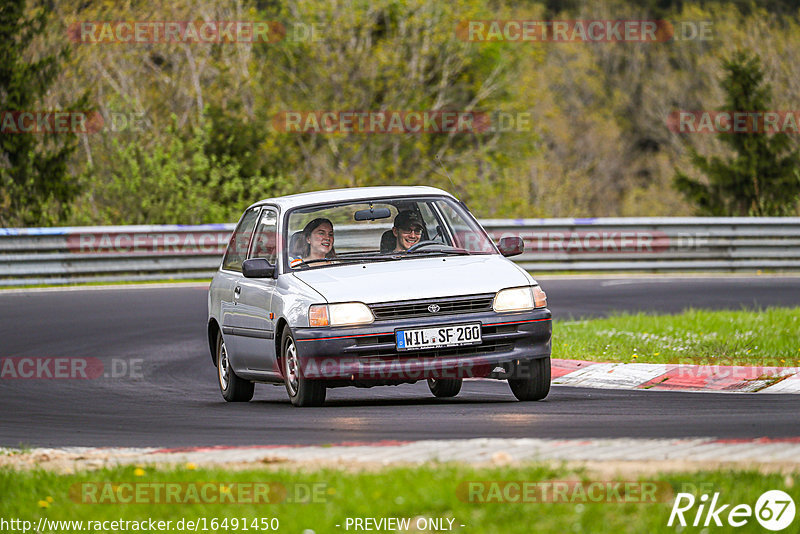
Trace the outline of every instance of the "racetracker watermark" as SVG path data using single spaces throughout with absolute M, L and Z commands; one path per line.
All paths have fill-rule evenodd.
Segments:
M 780 360 L 773 358 L 761 358 L 762 365 L 753 365 L 751 360 L 743 356 L 740 360 L 733 357 L 729 358 L 693 357 L 680 358 L 678 363 L 667 365 L 669 374 L 677 378 L 733 379 L 746 381 L 781 377 L 789 374 L 793 374 L 796 368 L 780 363 Z
M 176 255 L 214 254 L 224 252 L 231 234 L 227 231 L 213 231 L 193 232 L 163 232 L 141 233 L 112 232 L 90 233 L 67 234 L 67 248 L 71 253 L 92 254 L 153 254 Z
M 456 491 L 458 497 L 462 502 L 481 504 L 504 503 L 571 503 L 575 504 L 596 503 L 656 503 L 671 502 L 674 495 L 672 486 L 667 482 L 637 481 L 466 481 L 459 484 Z
M 506 237 L 519 237 L 523 239 L 526 253 L 604 254 L 618 254 L 622 253 L 649 254 L 662 253 L 670 250 L 681 251 L 701 251 L 708 250 L 710 243 L 710 234 L 706 232 L 681 232 L 674 235 L 669 235 L 662 231 L 632 228 L 623 230 L 562 230 L 511 232 L 497 230 L 490 232 L 491 238 L 496 241 Z
M 373 356 L 346 357 L 348 356 L 326 357 L 311 356 L 300 360 L 299 372 L 304 378 L 343 381 L 413 381 L 424 380 L 428 378 L 445 379 L 482 378 L 488 377 L 501 378 L 529 378 L 533 372 L 528 364 L 519 360 L 498 362 L 474 356 L 456 366 L 451 362 L 444 362 L 429 351 L 410 351 L 401 358 Z M 306 340 L 298 339 L 298 343 L 302 344 Z M 542 320 L 543 324 L 550 320 Z
M 298 111 L 282 111 L 273 118 L 273 127 L 278 132 L 302 134 L 373 134 L 470 133 L 474 134 L 530 131 L 532 127 L 532 116 L 530 112 L 431 110 L 413 110 L 345 111 L 328 110 L 322 111 Z
M 108 378 L 118 379 L 122 378 L 139 379 L 143 378 L 143 359 L 130 359 L 112 358 L 107 364 L 97 357 L 7 357 L 0 359 L 0 379 L 65 379 L 72 380 Z
M 85 482 L 73 484 L 69 492 L 71 500 L 79 504 L 173 504 L 177 505 L 196 504 L 265 504 L 288 503 L 302 504 L 327 502 L 330 492 L 326 483 L 296 483 L 288 485 L 276 482 L 224 482 L 212 481 L 172 482 L 107 482 Z
M 702 111 L 674 111 L 669 114 L 666 121 L 669 129 L 676 133 L 695 133 L 774 134 L 778 133 L 787 134 L 800 134 L 800 111 Z
M 0 134 L 86 134 L 98 132 L 102 129 L 104 122 L 102 115 L 98 112 L 74 111 L 8 111 L 0 111 Z
M 497 42 L 604 43 L 622 42 L 629 43 L 661 43 L 676 40 L 712 40 L 711 21 L 682 21 L 674 24 L 664 20 L 464 20 L 457 23 L 456 34 L 460 40 L 471 42 Z
M 320 39 L 320 24 L 293 23 L 287 26 L 277 21 L 161 21 L 135 20 L 133 21 L 82 21 L 71 24 L 68 29 L 68 36 L 72 42 L 80 44 L 152 44 L 173 43 L 196 44 L 266 43 L 276 43 L 284 40 L 294 42 L 312 42 Z
M 92 134 L 102 132 L 120 133 L 126 131 L 144 131 L 146 121 L 144 113 L 140 112 L 127 113 L 123 112 L 73 111 L 0 111 L 0 134 Z

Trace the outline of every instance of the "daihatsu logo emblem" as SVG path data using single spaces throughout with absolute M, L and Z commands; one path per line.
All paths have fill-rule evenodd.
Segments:
M 440 311 L 440 306 L 436 304 L 432 304 L 427 307 L 428 311 L 432 313 L 436 313 Z

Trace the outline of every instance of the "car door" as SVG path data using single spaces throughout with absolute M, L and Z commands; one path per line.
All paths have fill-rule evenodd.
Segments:
M 220 270 L 215 279 L 215 298 L 219 298 L 220 306 L 220 314 L 219 318 L 223 333 L 230 362 L 236 373 L 242 368 L 240 356 L 239 337 L 233 334 L 236 328 L 241 322 L 238 307 L 238 301 L 240 297 L 242 274 L 242 263 L 246 259 L 253 233 L 261 208 L 255 207 L 245 211 L 230 240 Z
M 239 295 L 237 302 L 237 324 L 234 332 L 242 366 L 253 372 L 273 374 L 278 372 L 275 355 L 274 336 L 274 317 L 272 304 L 277 278 L 263 278 L 255 279 L 241 278 L 237 284 Z M 265 258 L 275 266 L 277 258 L 278 210 L 272 207 L 264 207 L 255 230 L 249 253 L 248 258 Z

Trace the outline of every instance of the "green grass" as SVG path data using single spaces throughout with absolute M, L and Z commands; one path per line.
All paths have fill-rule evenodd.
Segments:
M 523 466 L 479 469 L 456 465 L 429 466 L 421 468 L 389 468 L 380 471 L 358 472 L 340 470 L 296 471 L 250 470 L 233 472 L 217 469 L 187 469 L 157 470 L 147 467 L 137 473 L 133 466 L 72 474 L 57 474 L 43 470 L 25 471 L 0 470 L 0 519 L 19 518 L 37 523 L 41 516 L 53 520 L 170 520 L 206 518 L 207 526 L 212 519 L 237 518 L 250 524 L 253 518 L 278 518 L 281 532 L 301 533 L 309 529 L 316 533 L 343 532 L 347 517 L 453 518 L 456 531 L 466 533 L 576 533 L 587 532 L 640 533 L 675 533 L 675 527 L 667 527 L 672 496 L 683 490 L 699 497 L 703 493 L 720 492 L 720 502 L 754 505 L 759 495 L 767 490 L 781 489 L 800 502 L 800 473 L 767 475 L 753 471 L 719 470 L 688 474 L 666 474 L 637 479 L 643 481 L 658 482 L 668 491 L 656 493 L 665 496 L 654 503 L 593 502 L 579 498 L 569 503 L 546 503 L 470 502 L 460 485 L 473 481 L 528 481 L 533 482 L 574 480 L 593 481 L 586 473 L 548 464 L 532 464 Z M 317 488 L 317 502 L 283 502 L 276 504 L 143 504 L 86 504 L 70 494 L 73 485 L 87 482 L 117 484 L 127 483 L 208 482 L 269 482 L 282 484 L 291 493 L 299 488 Z M 763 530 L 752 518 L 745 528 L 714 528 L 714 532 L 759 532 Z M 700 528 L 687 527 L 684 532 L 700 532 Z M 618 480 L 631 482 L 637 478 L 629 476 Z M 229 522 L 227 531 L 243 532 L 242 528 L 234 530 Z
M 720 311 L 688 310 L 678 315 L 620 314 L 605 318 L 582 321 L 555 321 L 553 327 L 553 358 L 619 362 L 695 364 L 708 365 L 800 366 L 800 308 L 768 308 L 758 311 Z

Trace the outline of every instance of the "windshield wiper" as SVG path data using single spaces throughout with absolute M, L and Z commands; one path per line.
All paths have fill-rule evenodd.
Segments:
M 458 255 L 471 255 L 471 253 L 465 249 L 451 248 L 446 249 L 430 249 L 418 250 L 411 252 L 407 252 L 406 255 L 413 256 L 419 254 L 435 254 Z
M 327 258 L 308 260 L 303 260 L 296 266 L 308 266 L 316 263 L 329 262 L 333 264 L 340 263 L 366 261 L 370 260 L 385 261 L 393 259 L 392 257 L 384 254 L 355 254 L 351 255 L 342 255 L 331 258 Z
M 470 253 L 466 250 L 462 248 L 458 248 L 448 244 L 435 241 L 429 240 L 427 241 L 422 241 L 410 247 L 406 252 L 408 254 L 422 254 L 424 253 L 429 254 L 436 253 L 458 255 L 469 255 Z

